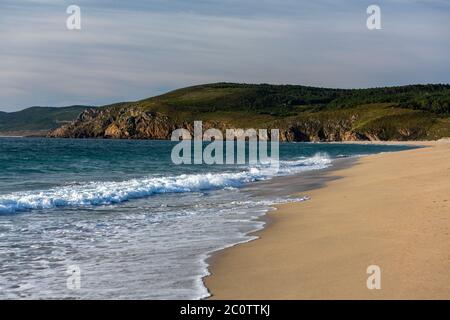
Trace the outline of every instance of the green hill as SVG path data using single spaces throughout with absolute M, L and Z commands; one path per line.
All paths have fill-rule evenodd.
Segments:
M 227 128 L 277 128 L 281 130 L 282 139 L 289 141 L 391 140 L 437 139 L 450 136 L 450 85 L 439 84 L 429 85 L 418 85 L 365 89 L 334 89 L 287 85 L 216 83 L 185 88 L 173 91 L 166 94 L 134 102 L 119 103 L 87 111 L 73 122 L 54 131 L 49 135 L 55 137 L 92 137 L 146 139 L 169 139 L 172 130 L 181 127 L 191 129 L 193 120 L 203 120 L 206 127 L 216 127 L 223 130 Z
M 75 119 L 79 114 L 88 108 L 87 106 L 71 106 L 67 107 L 56 108 L 48 107 L 32 107 L 20 111 L 7 113 L 8 112 L 0 112 L 0 133 L 5 134 L 40 134 L 44 135 L 49 131 L 59 127 L 64 124 L 68 123 Z

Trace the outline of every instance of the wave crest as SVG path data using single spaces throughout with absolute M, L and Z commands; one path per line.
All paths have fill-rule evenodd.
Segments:
M 18 192 L 0 196 L 0 213 L 13 213 L 21 211 L 49 209 L 60 207 L 85 207 L 115 204 L 135 199 L 147 197 L 155 194 L 170 193 L 197 192 L 214 189 L 235 188 L 251 182 L 268 179 L 278 174 L 291 174 L 301 171 L 319 169 L 328 166 L 331 162 L 328 156 L 323 154 L 316 154 L 315 156 L 291 161 L 280 161 L 280 170 L 276 173 L 264 168 L 252 168 L 246 171 L 234 173 L 185 174 L 172 177 L 153 177 L 138 179 L 134 179 L 118 182 L 91 182 L 81 185 L 64 186 L 41 191 L 32 191 Z

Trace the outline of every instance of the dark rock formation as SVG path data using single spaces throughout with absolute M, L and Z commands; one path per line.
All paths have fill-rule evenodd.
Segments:
M 102 138 L 125 139 L 156 139 L 165 140 L 170 139 L 173 131 L 178 128 L 184 128 L 193 133 L 193 123 L 187 122 L 176 123 L 169 116 L 155 112 L 146 112 L 136 108 L 123 109 L 111 108 L 99 108 L 97 109 L 89 109 L 80 114 L 76 120 L 49 133 L 47 137 L 68 138 Z M 306 120 L 286 124 L 282 123 L 275 123 L 269 128 L 278 128 L 280 132 L 280 141 L 310 142 L 325 141 L 346 141 L 369 140 L 378 140 L 378 136 L 352 131 L 353 118 L 345 120 L 326 119 L 328 120 L 310 118 Z M 203 130 L 214 128 L 221 130 L 225 134 L 225 130 L 234 126 L 216 121 L 203 121 Z

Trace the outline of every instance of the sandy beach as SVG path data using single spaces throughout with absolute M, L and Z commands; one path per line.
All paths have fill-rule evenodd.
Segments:
M 425 143 L 426 148 L 368 156 L 358 159 L 353 166 L 326 173 L 340 178 L 329 180 L 324 187 L 300 193 L 311 197 L 309 201 L 278 206 L 278 210 L 270 213 L 267 218 L 270 222 L 265 229 L 257 233 L 260 239 L 224 250 L 212 256 L 210 271 L 212 275 L 204 279 L 205 284 L 212 294 L 212 299 L 450 299 L 450 143 L 446 141 Z M 378 265 L 381 270 L 381 289 L 368 290 L 366 283 L 368 276 L 367 267 L 371 265 Z

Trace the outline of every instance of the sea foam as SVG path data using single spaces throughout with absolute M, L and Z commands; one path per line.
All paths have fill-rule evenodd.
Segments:
M 134 199 L 142 198 L 157 194 L 170 193 L 199 192 L 208 190 L 228 188 L 238 188 L 247 183 L 269 179 L 277 175 L 286 175 L 304 171 L 321 169 L 330 165 L 331 161 L 327 154 L 317 154 L 312 157 L 305 157 L 290 161 L 279 161 L 279 170 L 273 170 L 273 167 L 253 167 L 241 172 L 194 174 L 186 174 L 169 177 L 149 177 L 116 182 L 108 182 L 96 181 L 83 184 L 69 185 L 38 191 L 31 191 L 17 192 L 0 196 L 0 213 L 13 213 L 23 211 L 48 209 L 60 207 L 84 207 L 116 204 Z

